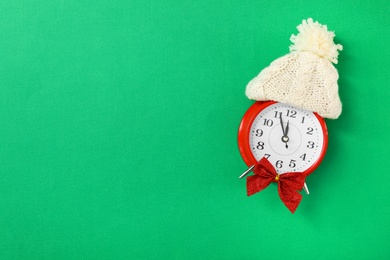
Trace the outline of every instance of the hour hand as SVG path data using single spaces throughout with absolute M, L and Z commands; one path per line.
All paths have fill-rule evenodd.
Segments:
M 289 124 L 289 120 L 287 123 L 286 128 L 284 128 L 282 117 L 282 113 L 280 113 L 280 120 L 283 133 L 283 135 L 281 139 L 285 144 L 286 149 L 288 149 L 288 143 L 289 139 L 287 133 L 288 135 Z
M 289 125 L 289 121 L 288 120 L 287 124 L 284 135 L 287 136 L 288 136 Z
M 288 143 L 289 139 L 288 135 L 289 125 L 289 121 L 288 121 L 285 129 L 284 136 L 283 135 L 282 140 L 285 144 L 286 149 L 288 149 Z

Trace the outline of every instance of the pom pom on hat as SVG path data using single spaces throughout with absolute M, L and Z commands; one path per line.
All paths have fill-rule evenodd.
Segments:
M 342 45 L 333 43 L 333 39 L 335 36 L 334 32 L 327 31 L 327 25 L 322 25 L 317 22 L 313 22 L 312 18 L 307 19 L 309 20 L 304 20 L 297 28 L 299 32 L 297 35 L 292 35 L 290 39 L 292 41 L 293 45 L 290 46 L 290 51 L 307 51 L 317 55 L 322 58 L 327 59 L 336 64 L 338 63 L 337 59 L 338 55 L 338 50 L 343 50 Z
M 316 112 L 321 116 L 327 118 L 336 119 L 341 113 L 342 107 L 338 92 L 338 73 L 332 63 L 337 63 L 338 51 L 342 49 L 342 45 L 333 43 L 334 33 L 327 31 L 327 27 L 316 22 L 314 22 L 310 17 L 307 21 L 303 20 L 302 24 L 298 26 L 299 34 L 290 36 L 294 45 L 290 46 L 291 53 L 277 59 L 259 73 L 260 74 L 249 82 L 246 88 L 246 93 L 247 97 L 254 100 L 263 101 L 271 100 L 287 104 L 310 111 Z

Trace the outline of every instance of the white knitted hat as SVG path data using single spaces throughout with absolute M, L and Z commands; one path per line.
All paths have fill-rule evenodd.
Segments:
M 310 18 L 304 21 L 297 28 L 299 32 L 296 36 L 292 35 L 290 39 L 293 43 L 290 47 L 290 53 L 273 61 L 270 66 L 262 70 L 259 75 L 249 82 L 246 88 L 246 94 L 249 99 L 261 101 L 271 100 L 291 105 L 303 109 L 316 112 L 322 117 L 334 119 L 338 118 L 341 113 L 342 107 L 338 92 L 338 73 L 332 63 L 337 63 L 338 50 L 342 50 L 342 46 L 333 42 L 335 34 L 327 30 L 327 26 L 317 23 Z

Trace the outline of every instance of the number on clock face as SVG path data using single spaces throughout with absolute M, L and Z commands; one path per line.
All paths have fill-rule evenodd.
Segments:
M 249 134 L 249 145 L 254 157 L 258 161 L 264 156 L 271 162 L 279 174 L 295 171 L 305 171 L 311 167 L 321 156 L 324 146 L 324 131 L 319 120 L 312 112 L 300 109 L 281 103 L 275 103 L 268 106 L 259 113 L 255 118 L 251 126 Z

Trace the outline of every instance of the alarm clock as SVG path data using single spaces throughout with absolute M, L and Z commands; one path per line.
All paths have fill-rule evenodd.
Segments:
M 328 131 L 324 119 L 314 112 L 303 110 L 287 104 L 271 101 L 263 102 L 257 100 L 247 111 L 244 115 L 240 124 L 238 134 L 238 145 L 240 153 L 246 165 L 251 167 L 239 177 L 241 178 L 251 171 L 255 164 L 264 157 L 272 164 L 278 174 L 283 174 L 289 172 L 302 172 L 307 176 L 313 172 L 320 164 L 324 157 L 327 149 L 328 141 Z

